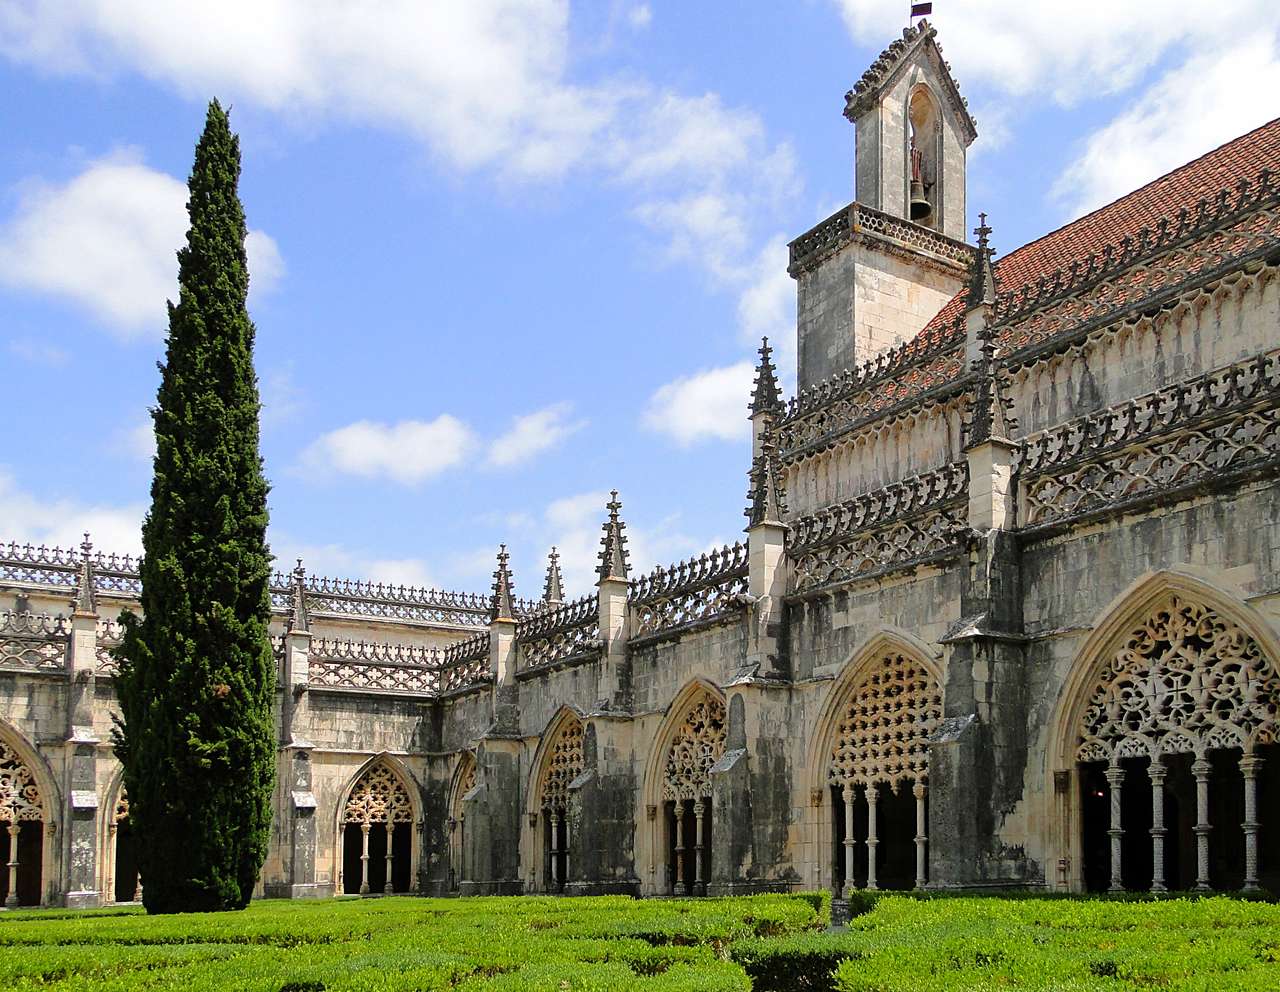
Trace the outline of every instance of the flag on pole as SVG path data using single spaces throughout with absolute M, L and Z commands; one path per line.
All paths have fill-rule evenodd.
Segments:
M 932 2 L 925 2 L 923 3 L 913 3 L 911 7 L 911 17 L 914 18 L 932 14 Z

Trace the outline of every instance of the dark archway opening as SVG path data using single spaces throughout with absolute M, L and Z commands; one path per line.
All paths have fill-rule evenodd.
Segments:
M 138 867 L 135 842 L 128 820 L 124 819 L 116 825 L 114 861 L 114 886 L 113 899 L 117 902 L 134 902 L 138 891 Z
M 674 895 L 705 895 L 712 865 L 712 801 L 708 798 L 702 801 L 703 836 L 700 852 L 698 842 L 698 818 L 694 811 L 694 802 L 686 801 L 682 804 L 683 812 L 677 825 L 676 804 L 671 801 L 664 803 L 664 818 L 666 823 L 667 853 L 667 891 Z
M 362 828 L 360 824 L 347 823 L 343 833 L 343 890 L 345 894 L 359 894 L 363 877 L 361 857 L 363 846 Z M 409 892 L 411 888 L 411 840 L 412 824 L 397 823 L 392 835 L 392 892 Z M 368 860 L 368 878 L 369 894 L 380 894 L 386 892 L 387 870 L 387 833 L 385 824 L 375 822 L 369 829 Z
M 879 888 L 893 890 L 910 890 L 916 888 L 915 869 L 916 800 L 910 783 L 900 783 L 897 792 L 887 785 L 878 787 L 877 831 L 879 842 L 877 849 L 877 883 Z
M 43 824 L 38 821 L 20 821 L 17 842 L 18 865 L 16 890 L 18 906 L 38 906 L 41 901 L 43 838 Z M 13 860 L 8 822 L 0 824 L 0 905 L 10 896 L 8 863 Z

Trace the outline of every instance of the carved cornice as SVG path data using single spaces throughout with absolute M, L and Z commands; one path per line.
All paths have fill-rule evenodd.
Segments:
M 869 207 L 855 201 L 790 242 L 788 272 L 793 278 L 817 268 L 828 258 L 850 243 L 862 243 L 963 276 L 970 269 L 975 249 L 964 242 L 955 240 L 933 230 Z

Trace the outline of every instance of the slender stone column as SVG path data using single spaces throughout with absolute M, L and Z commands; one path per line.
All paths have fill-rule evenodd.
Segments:
M 676 839 L 675 848 L 675 877 L 673 885 L 673 891 L 678 893 L 681 887 L 687 887 L 687 865 L 684 856 L 684 837 L 683 820 L 684 806 L 683 802 L 676 802 L 674 806 Z
M 393 882 L 393 840 L 395 823 L 389 819 L 385 824 L 386 838 L 386 852 L 385 856 L 386 870 L 386 877 L 383 889 L 385 895 L 394 893 Z
M 570 846 L 569 841 L 569 829 L 567 817 L 567 810 L 561 806 L 556 813 L 560 839 L 559 850 L 562 862 L 561 881 L 561 887 L 568 880 L 569 868 L 568 862 Z
M 854 838 L 854 802 L 856 795 L 856 791 L 853 785 L 846 783 L 842 790 L 845 824 L 844 848 L 845 862 L 845 880 L 844 885 L 845 895 L 855 887 L 854 873 L 855 869 Z
M 557 813 L 554 808 L 549 808 L 547 818 L 550 837 L 549 845 L 550 857 L 551 891 L 557 891 L 560 883 L 559 863 L 558 859 L 559 849 L 559 821 Z
M 1123 835 L 1122 820 L 1122 785 L 1125 775 L 1125 770 L 1118 765 L 1110 765 L 1105 773 L 1109 785 L 1110 827 L 1107 832 L 1110 838 L 1110 853 L 1111 867 L 1109 892 L 1123 892 L 1122 873 L 1122 839 Z
M 1197 850 L 1197 878 L 1195 887 L 1197 891 L 1211 891 L 1209 876 L 1209 837 L 1212 827 L 1209 821 L 1209 782 L 1212 766 L 1208 760 L 1201 758 L 1192 763 L 1192 772 L 1196 781 L 1197 803 L 1197 822 L 1192 830 L 1196 834 Z
M 916 873 L 915 884 L 917 889 L 923 889 L 926 883 L 927 828 L 925 799 L 926 795 L 926 785 L 918 780 L 913 787 L 913 794 L 916 800 L 916 835 L 914 839 L 916 848 Z
M 108 826 L 108 838 L 107 849 L 104 853 L 106 867 L 102 897 L 104 902 L 115 902 L 115 891 L 114 878 L 117 868 L 117 856 L 116 841 L 118 829 L 118 825 L 113 816 Z
M 370 890 L 369 881 L 369 837 L 371 824 L 367 821 L 361 824 L 362 836 L 361 870 L 362 874 L 359 891 L 361 895 L 369 894 Z
M 876 861 L 877 847 L 879 843 L 877 832 L 878 783 L 869 783 L 866 788 L 866 792 L 868 808 L 868 834 L 866 842 L 868 861 L 867 889 L 874 890 L 878 888 L 877 880 Z
M 1153 862 L 1151 892 L 1166 892 L 1166 885 L 1164 877 L 1164 839 L 1167 833 L 1164 821 L 1164 785 L 1168 771 L 1159 756 L 1151 758 L 1148 772 L 1152 791 L 1152 826 L 1150 830 Z
M 18 854 L 18 843 L 20 824 L 16 817 L 8 825 L 8 831 L 10 846 L 10 859 L 7 864 L 8 870 L 8 893 L 5 903 L 6 908 L 13 908 L 18 906 L 17 886 L 17 874 L 19 865 Z
M 1244 891 L 1255 891 L 1259 890 L 1258 869 L 1258 838 L 1261 824 L 1258 819 L 1257 808 L 1257 779 L 1263 760 L 1260 756 L 1252 753 L 1243 753 L 1240 762 L 1240 767 L 1244 780 L 1244 821 L 1242 825 L 1245 837 L 1245 874 L 1243 887 Z
M 696 828 L 695 837 L 694 886 L 696 894 L 702 894 L 702 889 L 704 882 L 702 875 L 702 858 L 704 846 L 704 832 L 706 807 L 700 798 L 693 806 Z

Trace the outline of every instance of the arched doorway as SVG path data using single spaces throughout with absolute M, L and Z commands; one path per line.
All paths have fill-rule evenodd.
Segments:
M 661 792 L 666 854 L 666 892 L 677 895 L 704 895 L 711 870 L 713 853 L 711 845 L 713 806 L 710 771 L 724 753 L 726 737 L 726 710 L 723 698 L 701 685 L 684 706 L 683 716 L 663 754 Z
M 139 902 L 142 897 L 142 887 L 138 867 L 134 838 L 128 816 L 129 806 L 127 795 L 122 785 L 108 825 L 108 852 L 107 875 L 105 889 L 106 897 L 116 902 Z
M 826 747 L 825 780 L 831 801 L 831 865 L 833 889 L 839 893 L 854 887 L 901 889 L 922 888 L 927 880 L 927 809 L 928 741 L 943 719 L 942 692 L 938 678 L 916 654 L 887 643 L 863 655 L 864 660 L 854 665 L 849 683 L 837 690 L 835 718 Z
M 11 745 L 0 738 L 0 856 L 4 869 L 0 874 L 0 899 L 7 908 L 40 905 L 42 891 L 45 806 L 33 772 Z
M 461 801 L 476 786 L 476 762 L 473 754 L 463 751 L 455 777 L 455 782 L 450 803 L 448 825 L 450 839 L 449 891 L 458 891 L 465 876 L 463 869 L 463 858 L 465 834 L 465 814 Z
M 1280 670 L 1255 636 L 1232 614 L 1186 588 L 1167 591 L 1130 616 L 1093 664 L 1071 724 L 1079 816 L 1080 884 L 1088 890 L 1253 890 L 1276 887 L 1280 866 L 1264 862 L 1258 839 L 1280 822 L 1280 778 L 1276 767 L 1275 730 L 1280 711 Z
M 546 750 L 540 779 L 534 792 L 537 816 L 533 818 L 541 840 L 543 880 L 547 892 L 563 892 L 569 869 L 568 843 L 569 839 L 568 807 L 570 783 L 581 774 L 584 764 L 583 744 L 584 728 L 580 719 L 573 712 L 566 712 L 554 728 Z
M 411 888 L 413 807 L 408 790 L 399 775 L 384 761 L 378 761 L 366 770 L 353 785 L 343 810 L 341 825 L 343 869 L 343 891 L 348 894 L 408 892 Z

